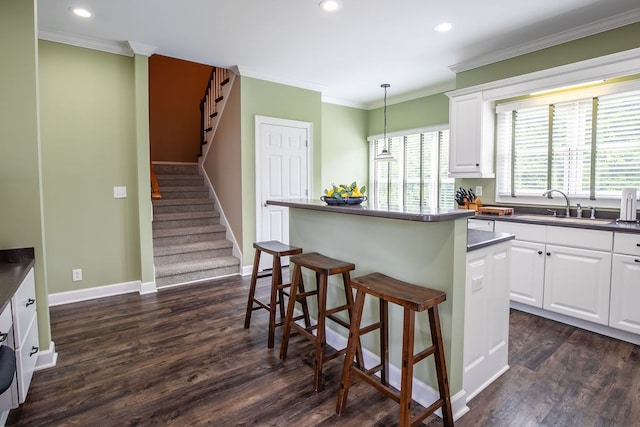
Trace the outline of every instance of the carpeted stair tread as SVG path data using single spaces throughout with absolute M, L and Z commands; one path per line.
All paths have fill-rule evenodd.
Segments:
M 170 255 L 156 256 L 154 258 L 154 263 L 156 267 L 165 265 L 182 263 L 183 264 L 198 260 L 211 260 L 223 257 L 232 256 L 232 251 L 231 247 L 223 247 L 218 249 L 206 250 L 192 252 L 188 252 Z
M 195 219 L 204 218 L 219 218 L 220 214 L 216 211 L 196 211 L 192 212 L 182 212 L 164 213 L 154 214 L 154 222 Z
M 182 186 L 166 186 L 162 187 L 162 194 L 173 193 L 196 192 L 206 192 L 208 195 L 208 189 L 201 185 L 186 185 Z
M 209 199 L 193 198 L 186 198 L 182 199 L 156 199 L 152 201 L 153 206 L 159 206 L 157 207 L 168 206 L 187 205 L 214 204 L 213 200 Z
M 239 268 L 239 262 L 238 265 L 216 268 L 216 269 L 196 271 L 194 272 L 174 275 L 156 278 L 156 286 L 159 288 L 196 282 L 199 282 L 230 275 L 237 275 Z
M 231 256 L 227 256 L 225 257 L 220 257 L 209 259 L 197 259 L 173 264 L 159 265 L 156 266 L 156 278 L 180 274 L 190 273 L 198 271 L 215 269 L 224 267 L 239 266 L 240 262 L 238 258 Z
M 163 256 L 167 256 L 187 253 L 192 252 L 223 250 L 231 250 L 233 245 L 229 240 L 223 239 L 214 240 L 198 242 L 161 246 L 154 248 L 154 255 L 156 259 Z
M 154 163 L 153 165 L 156 175 L 199 175 L 198 164 L 196 163 L 172 164 L 162 164 Z
M 200 234 L 215 233 L 226 232 L 226 226 L 219 224 L 212 225 L 201 226 L 185 227 L 180 227 L 164 229 L 153 229 L 153 238 L 168 237 L 176 236 L 193 235 Z
M 189 227 L 199 227 L 211 225 L 216 225 L 220 223 L 219 217 L 206 217 L 204 218 L 200 218 L 182 219 L 174 220 L 154 221 L 152 224 L 152 229 L 155 230 L 172 228 Z

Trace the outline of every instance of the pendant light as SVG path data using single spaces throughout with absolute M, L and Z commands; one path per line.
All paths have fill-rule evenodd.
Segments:
M 387 90 L 391 84 L 385 83 L 380 85 L 384 90 L 384 107 L 383 112 L 384 120 L 383 133 L 383 137 L 384 143 L 381 152 L 376 155 L 376 160 L 391 161 L 395 160 L 392 155 L 390 151 L 390 146 L 388 146 L 387 131 Z

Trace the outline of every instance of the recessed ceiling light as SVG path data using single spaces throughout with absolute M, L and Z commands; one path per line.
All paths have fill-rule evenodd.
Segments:
M 323 10 L 328 11 L 335 11 L 339 10 L 342 6 L 342 1 L 340 0 L 321 0 L 319 4 L 319 5 Z
M 93 14 L 89 11 L 87 9 L 81 8 L 72 8 L 71 11 L 77 16 L 84 18 L 89 18 L 93 16 Z
M 434 27 L 434 30 L 438 32 L 447 32 L 451 30 L 453 25 L 447 22 L 442 22 Z

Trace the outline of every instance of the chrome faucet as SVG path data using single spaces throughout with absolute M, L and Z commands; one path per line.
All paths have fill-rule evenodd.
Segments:
M 563 192 L 559 190 L 555 189 L 549 189 L 542 194 L 543 197 L 548 197 L 552 198 L 553 197 L 549 195 L 553 192 L 557 192 L 561 194 L 565 198 L 566 202 L 566 217 L 570 217 L 570 203 L 568 198 L 566 194 Z

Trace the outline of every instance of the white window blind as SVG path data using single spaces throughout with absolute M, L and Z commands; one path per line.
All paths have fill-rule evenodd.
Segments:
M 410 131 L 405 135 L 390 137 L 387 146 L 395 161 L 384 161 L 376 160 L 373 154 L 371 168 L 373 172 L 372 194 L 374 203 L 382 207 L 399 206 L 416 209 L 424 207 L 436 207 L 453 208 L 454 179 L 448 177 L 448 154 L 449 134 L 448 130 L 419 131 Z M 375 153 L 379 153 L 384 145 L 384 139 L 373 139 L 371 146 Z
M 536 105 L 536 101 L 498 106 L 497 153 L 497 194 L 504 197 L 538 196 L 551 187 L 564 191 L 568 196 L 579 199 L 619 199 L 622 187 L 640 187 L 640 90 L 629 90 L 619 93 L 596 95 L 578 99 L 568 99 L 564 92 L 559 102 Z

